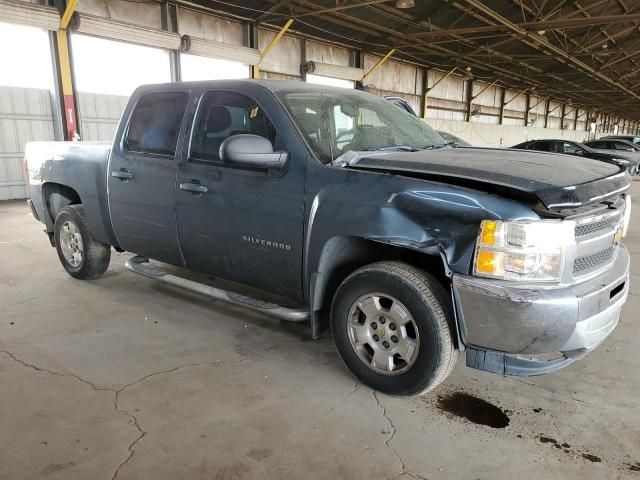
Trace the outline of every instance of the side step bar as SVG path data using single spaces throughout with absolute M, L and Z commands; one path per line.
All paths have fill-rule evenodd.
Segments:
M 126 261 L 125 266 L 130 270 L 138 274 L 161 281 L 168 284 L 207 296 L 211 298 L 247 308 L 269 315 L 282 320 L 297 322 L 301 322 L 309 320 L 310 316 L 309 311 L 301 309 L 292 309 L 271 303 L 262 301 L 236 293 L 223 290 L 190 280 L 179 277 L 156 268 L 148 264 L 149 260 L 141 256 L 134 256 Z

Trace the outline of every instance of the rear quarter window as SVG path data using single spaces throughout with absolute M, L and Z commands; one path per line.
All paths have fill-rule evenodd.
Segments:
M 181 124 L 186 108 L 189 95 L 185 92 L 156 92 L 143 95 L 133 109 L 125 142 L 125 147 L 127 151 L 170 156 L 174 156 Z

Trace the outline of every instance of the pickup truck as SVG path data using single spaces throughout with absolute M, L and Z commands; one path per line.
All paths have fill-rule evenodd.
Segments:
M 136 254 L 125 265 L 134 272 L 286 320 L 309 322 L 314 339 L 329 326 L 339 354 L 353 375 L 376 390 L 395 395 L 416 395 L 434 388 L 450 374 L 460 351 L 466 352 L 466 366 L 505 375 L 534 375 L 554 371 L 576 361 L 599 345 L 615 328 L 628 291 L 630 255 L 621 243 L 630 219 L 629 176 L 618 166 L 582 157 L 569 163 L 560 155 L 522 150 L 451 148 L 427 124 L 383 99 L 368 93 L 285 81 L 233 80 L 139 86 L 126 107 L 112 144 L 51 142 L 28 143 L 25 154 L 32 215 L 41 222 L 66 272 L 77 279 L 96 279 L 109 265 L 111 248 Z M 242 284 L 263 295 L 223 290 L 189 278 L 168 264 Z

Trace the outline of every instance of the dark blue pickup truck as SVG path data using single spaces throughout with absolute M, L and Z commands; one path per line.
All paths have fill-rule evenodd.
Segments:
M 329 326 L 340 354 L 349 369 L 367 385 L 389 394 L 414 395 L 436 387 L 451 372 L 459 351 L 465 351 L 467 366 L 500 374 L 533 375 L 554 371 L 580 358 L 600 344 L 615 328 L 628 291 L 629 254 L 621 243 L 630 216 L 629 176 L 615 165 L 578 157 L 570 165 L 556 154 L 512 150 L 451 148 L 424 122 L 379 97 L 363 92 L 308 85 L 302 82 L 224 81 L 142 86 L 136 90 L 126 108 L 112 144 L 72 143 L 29 143 L 26 156 L 32 214 L 42 222 L 65 270 L 76 279 L 95 279 L 106 271 L 112 249 L 136 254 L 126 264 L 131 271 L 290 321 L 309 321 L 314 338 Z M 265 291 L 264 297 L 219 289 L 167 271 L 159 262 L 190 269 Z M 288 302 L 267 301 L 274 294 Z

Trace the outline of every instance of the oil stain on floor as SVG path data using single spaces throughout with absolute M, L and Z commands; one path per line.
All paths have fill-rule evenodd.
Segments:
M 440 409 L 450 414 L 463 418 L 475 424 L 488 426 L 492 428 L 501 429 L 507 427 L 510 422 L 509 416 L 500 408 L 484 400 L 469 394 L 460 392 L 456 392 L 438 397 L 438 405 Z

